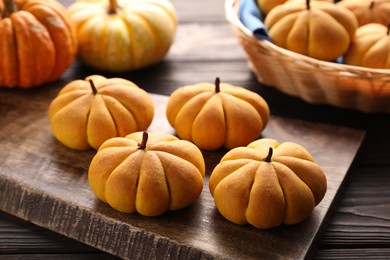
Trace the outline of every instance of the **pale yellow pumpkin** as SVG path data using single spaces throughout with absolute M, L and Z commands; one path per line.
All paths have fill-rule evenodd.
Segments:
M 205 163 L 201 151 L 191 142 L 180 140 L 176 137 L 168 134 L 158 134 L 137 132 L 124 137 L 119 137 L 110 139 L 104 142 L 91 162 L 88 174 L 88 178 L 91 189 L 100 200 L 107 203 L 116 210 L 127 213 L 137 212 L 145 216 L 158 216 L 169 210 L 177 210 L 188 206 L 196 201 L 202 191 L 205 172 Z
M 390 40 L 389 27 L 383 25 L 378 23 L 369 23 L 371 24 L 366 24 L 358 28 L 349 50 L 346 54 L 343 61 L 347 64 L 367 67 L 379 69 L 390 69 Z
M 280 143 L 273 139 L 266 138 L 255 141 L 245 147 L 239 147 L 227 152 L 210 175 L 209 188 L 217 208 L 222 215 L 231 222 L 238 224 L 249 224 L 262 229 L 271 228 L 283 224 L 296 224 L 307 218 L 324 197 L 327 189 L 327 183 L 326 176 L 323 170 L 315 161 L 309 152 L 302 146 L 293 142 Z
M 345 8 L 331 3 L 320 1 L 313 1 L 307 5 L 300 2 L 290 1 L 273 9 L 266 17 L 264 22 L 269 31 L 269 35 L 273 43 L 288 50 L 321 60 L 332 61 L 345 54 L 348 49 L 358 25 L 357 17 L 349 10 Z
M 100 70 L 116 72 L 122 72 L 146 67 L 157 63 L 162 60 L 167 53 L 173 41 L 177 25 L 177 20 L 175 8 L 169 0 L 92 0 L 88 1 L 79 1 L 69 6 L 70 19 L 76 24 L 77 35 L 79 43 L 79 57 L 83 62 L 89 66 Z

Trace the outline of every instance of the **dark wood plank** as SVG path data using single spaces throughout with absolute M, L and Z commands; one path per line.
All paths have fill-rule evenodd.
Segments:
M 106 257 L 111 257 L 110 255 L 102 253 L 96 249 L 74 241 L 68 238 L 37 226 L 29 222 L 20 219 L 16 219 L 10 215 L 0 211 L 0 230 L 2 231 L 0 234 L 0 249 L 1 255 L 14 256 L 21 254 L 33 254 L 35 255 L 44 252 L 48 254 L 52 253 L 55 254 L 69 254 L 77 252 L 79 254 L 95 256 L 99 254 Z
M 344 259 L 364 259 L 381 260 L 385 260 L 389 258 L 389 249 L 387 248 L 369 248 L 362 247 L 358 248 L 350 248 L 346 249 L 340 248 L 333 249 L 321 250 L 316 258 L 316 259 L 321 260 L 328 259 L 337 259 L 335 260 Z
M 64 260 L 101 260 L 118 259 L 109 255 L 100 253 L 91 254 L 79 253 L 56 253 L 52 254 L 48 253 L 40 253 L 36 254 L 8 254 L 3 257 L 8 260 L 17 260 L 24 259 L 45 260 L 49 259 Z
M 245 57 L 240 47 L 236 44 L 228 25 L 224 23 L 223 0 L 211 1 L 202 0 L 198 1 L 172 0 L 178 9 L 180 23 L 175 44 L 164 62 L 152 68 L 140 72 L 120 75 L 135 81 L 151 92 L 169 95 L 177 86 L 200 81 L 212 81 L 216 74 L 227 81 L 247 87 L 260 93 L 267 99 L 274 115 L 307 121 L 346 126 L 367 130 L 367 135 L 359 157 L 351 173 L 350 179 L 335 215 L 320 242 L 316 259 L 361 259 L 366 257 L 372 259 L 386 259 L 390 253 L 388 237 L 390 222 L 388 200 L 389 180 L 390 145 L 388 136 L 390 119 L 388 115 L 368 115 L 350 110 L 344 110 L 322 105 L 311 106 L 297 98 L 290 97 L 268 87 L 258 84 L 253 76 L 247 68 Z M 32 230 L 27 227 L 18 229 L 20 236 L 15 235 L 10 239 L 0 240 L 0 255 L 4 253 L 1 249 L 2 244 L 9 248 L 19 248 L 20 254 L 7 255 L 7 259 L 26 257 L 30 259 L 52 258 L 61 259 L 68 259 L 68 253 L 62 254 L 60 249 L 55 255 L 51 242 L 70 251 L 77 244 L 80 248 L 69 257 L 73 259 L 83 259 L 87 256 L 81 244 L 69 239 L 59 241 L 52 237 L 58 235 L 28 223 Z M 29 104 L 30 100 L 23 105 L 27 111 L 37 106 L 43 111 L 47 103 L 47 95 L 42 100 L 41 91 L 47 91 L 49 96 L 53 97 L 60 86 L 73 79 L 83 77 L 95 72 L 84 67 L 76 62 L 60 81 L 41 90 L 27 91 L 28 98 L 38 100 Z M 0 141 L 10 136 L 20 144 L 22 137 L 17 137 L 15 133 L 1 134 L 3 127 L 13 121 L 15 117 L 24 117 L 25 112 L 14 108 L 20 105 L 6 99 L 12 94 L 21 95 L 22 91 L 1 91 L 0 95 L 6 94 L 0 106 Z M 63 167 L 68 160 L 75 163 L 75 168 L 68 170 L 76 172 L 74 176 L 79 176 L 85 166 L 70 156 L 64 158 L 56 157 L 56 164 Z M 30 243 L 36 244 L 43 255 L 29 253 L 27 248 Z M 31 117 L 20 125 L 28 129 L 20 131 L 29 134 L 29 122 L 37 118 Z M 7 221 L 12 223 L 19 220 L 11 216 Z M 66 4 L 71 3 L 71 0 L 60 0 Z M 0 155 L 0 165 L 5 161 Z M 16 239 L 20 245 L 12 244 Z M 4 229 L 0 225 L 0 235 Z M 4 219 L 0 213 L 0 220 Z M 27 142 L 33 142 L 27 138 Z M 51 255 L 45 255 L 48 251 Z
M 3 202 L 0 209 L 49 229 L 120 257 L 154 258 L 158 255 L 176 258 L 211 257 L 262 257 L 280 254 L 288 257 L 301 258 L 305 257 L 313 244 L 333 202 L 364 136 L 361 131 L 335 126 L 299 121 L 273 116 L 263 136 L 275 138 L 281 142 L 289 140 L 298 142 L 307 147 L 327 172 L 329 188 L 326 196 L 307 221 L 298 225 L 283 227 L 269 231 L 257 230 L 247 226 L 237 226 L 223 219 L 215 209 L 212 199 L 208 191 L 208 183 L 206 178 L 204 191 L 197 203 L 185 210 L 168 213 L 156 218 L 147 218 L 134 214 L 128 215 L 119 213 L 97 200 L 90 190 L 86 178 L 86 172 L 94 151 L 74 151 L 65 147 L 54 139 L 51 135 L 47 117 L 47 109 L 53 95 L 58 92 L 59 86 L 48 90 L 44 88 L 26 92 L 4 92 L 0 102 L 9 105 L 9 115 L 2 119 L 5 123 L 0 136 L 2 149 L 0 177 L 0 197 Z M 149 132 L 174 132 L 165 119 L 165 108 L 168 97 L 153 95 L 156 106 L 156 119 Z M 225 151 L 221 151 L 204 153 L 209 173 Z M 40 98 L 26 102 L 32 94 Z M 25 106 L 10 106 L 15 103 L 26 104 Z M 329 132 L 336 133 L 335 137 L 327 135 Z M 260 240 L 264 247 L 257 247 Z M 335 145 L 328 145 L 336 139 Z M 293 240 L 286 238 L 293 235 Z
M 360 167 L 354 171 L 346 190 L 340 203 L 337 212 L 327 230 L 322 238 L 321 244 L 321 248 L 339 248 L 343 247 L 352 248 L 371 247 L 382 248 L 387 248 L 390 252 L 390 206 L 389 202 L 390 192 L 390 166 L 378 166 L 376 167 Z

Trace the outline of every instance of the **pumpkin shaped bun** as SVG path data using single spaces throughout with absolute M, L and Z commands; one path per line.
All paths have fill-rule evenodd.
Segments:
M 273 8 L 277 6 L 285 3 L 289 1 L 299 1 L 303 2 L 307 0 L 257 0 L 258 7 L 259 7 L 261 11 L 265 14 L 268 14 Z M 318 1 L 324 1 L 332 3 L 334 3 L 334 0 L 317 0 Z M 315 1 L 317 1 L 316 0 L 312 0 Z
M 359 27 L 352 42 L 349 50 L 346 54 L 344 58 L 344 63 L 352 65 L 361 66 L 372 68 L 381 69 L 390 69 L 390 24 L 386 26 L 379 23 L 370 23 Z
M 149 134 L 145 132 L 137 132 L 124 137 L 119 137 L 110 139 L 104 142 L 91 162 L 88 174 L 88 178 L 91 189 L 100 200 L 107 203 L 116 210 L 127 213 L 137 212 L 145 216 L 159 216 L 168 210 L 177 210 L 188 206 L 197 200 L 203 188 L 203 180 L 205 173 L 205 163 L 201 151 L 193 144 L 189 142 L 168 134 Z
M 58 79 L 74 60 L 77 52 L 77 41 L 74 29 L 71 23 L 66 10 L 61 4 L 53 0 L 0 0 L 0 86 L 5 87 L 10 87 L 31 88 Z
M 390 23 L 390 0 L 345 0 L 337 2 L 337 5 L 342 6 L 352 11 L 356 16 L 358 20 L 359 26 L 361 26 L 370 23 L 378 23 L 382 24 L 386 26 Z
M 272 9 L 266 17 L 264 22 L 269 31 L 269 35 L 273 43 L 282 48 L 304 55 L 317 59 L 327 61 L 333 61 L 344 54 L 348 49 L 355 32 L 358 27 L 358 22 L 356 16 L 348 9 L 329 2 L 319 1 L 311 1 L 307 0 L 306 4 L 299 1 L 289 1 Z
M 174 39 L 177 23 L 176 11 L 170 0 L 79 0 L 68 7 L 71 20 L 75 22 L 79 44 L 79 57 L 86 65 L 103 71 L 122 72 L 139 69 L 158 63 L 167 53 Z
M 146 130 L 151 123 L 154 115 L 154 105 L 150 96 L 142 89 L 130 81 L 119 78 L 108 78 L 98 75 L 93 75 L 81 80 L 76 80 L 69 83 L 60 91 L 55 99 L 51 102 L 48 113 L 53 135 L 61 142 L 68 147 L 79 150 L 85 150 L 92 147 L 98 149 L 101 144 L 109 138 L 121 136 L 122 137 L 133 132 Z
M 256 0 L 257 4 L 259 8 L 265 15 L 269 13 L 273 8 L 279 5 L 283 4 L 288 0 Z
M 264 99 L 256 93 L 243 88 L 220 82 L 218 77 L 214 84 L 210 83 L 200 83 L 179 88 L 172 93 L 169 99 L 166 112 L 168 120 L 175 130 L 177 135 L 181 138 L 192 142 L 202 149 L 207 150 L 215 150 L 222 147 L 229 149 L 239 146 L 246 145 L 258 138 L 268 122 L 270 114 L 268 105 Z
M 276 140 L 265 138 L 254 141 L 246 147 L 239 147 L 230 151 L 222 158 L 220 163 L 216 166 L 211 174 L 209 182 L 209 188 L 217 208 L 222 215 L 231 222 L 238 224 L 250 224 L 258 228 L 265 229 L 275 227 L 281 224 L 294 224 L 302 221 L 310 215 L 314 208 L 323 198 L 327 189 L 326 177 L 322 169 L 314 160 L 308 151 L 300 145 L 292 142 L 286 142 L 279 144 Z

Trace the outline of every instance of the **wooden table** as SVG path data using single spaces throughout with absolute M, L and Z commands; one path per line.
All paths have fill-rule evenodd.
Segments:
M 390 140 L 390 116 L 381 114 L 370 115 L 352 110 L 344 110 L 326 105 L 310 105 L 299 99 L 285 95 L 272 88 L 259 84 L 248 68 L 245 55 L 235 39 L 231 29 L 224 17 L 224 0 L 200 0 L 196 1 L 182 0 L 172 0 L 178 12 L 180 22 L 175 43 L 162 63 L 142 71 L 118 75 L 131 80 L 151 93 L 168 95 L 181 86 L 202 81 L 212 82 L 217 75 L 226 82 L 245 87 L 261 94 L 269 103 L 273 116 L 317 124 L 352 129 L 352 133 L 364 133 L 364 140 L 354 161 L 338 192 L 337 196 L 324 221 L 317 243 L 312 245 L 312 256 L 318 259 L 341 258 L 359 259 L 366 258 L 384 259 L 390 256 Z M 66 259 L 107 259 L 116 257 L 47 229 L 35 225 L 28 221 L 0 211 L 0 258 L 18 258 L 39 259 L 47 258 Z M 50 87 L 48 96 L 53 96 L 66 82 L 100 72 L 93 71 L 76 61 L 63 76 L 60 80 L 55 83 L 36 90 L 29 91 L 28 95 L 40 94 Z M 2 97 L 20 96 L 22 91 L 16 90 L 0 91 Z M 0 102 L 0 111 L 8 111 L 8 118 L 12 117 L 13 109 Z M 63 5 L 68 6 L 72 1 L 62 0 Z M 42 106 L 46 106 L 48 101 L 42 98 Z M 329 131 L 329 137 L 337 133 Z M 2 204 L 8 198 L 2 197 Z M 0 124 L 0 133 L 4 126 Z

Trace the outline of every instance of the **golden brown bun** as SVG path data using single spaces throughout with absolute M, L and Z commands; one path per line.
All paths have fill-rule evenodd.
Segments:
M 256 227 L 265 229 L 275 227 L 281 224 L 294 224 L 302 221 L 310 215 L 314 208 L 324 197 L 327 187 L 326 176 L 322 169 L 314 160 L 308 151 L 303 147 L 295 143 L 287 142 L 280 144 L 272 139 L 260 139 L 245 147 L 236 148 L 228 152 L 212 172 L 209 182 L 209 188 L 219 212 L 227 219 L 237 224 L 250 224 Z M 270 147 L 273 152 L 270 161 L 265 160 L 269 155 Z
M 129 135 L 125 138 L 119 137 L 110 139 L 103 143 L 92 161 L 89 169 L 88 178 L 91 189 L 99 199 L 107 203 L 116 210 L 128 213 L 137 212 L 146 216 L 157 216 L 168 210 L 175 210 L 183 208 L 195 202 L 203 189 L 203 180 L 205 173 L 205 165 L 202 153 L 195 145 L 187 141 L 180 140 L 173 136 L 165 134 L 161 135 L 153 134 L 148 134 L 148 140 L 145 147 L 141 149 L 144 133 L 138 132 Z

